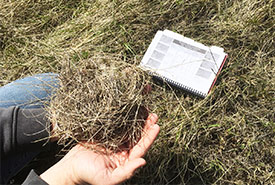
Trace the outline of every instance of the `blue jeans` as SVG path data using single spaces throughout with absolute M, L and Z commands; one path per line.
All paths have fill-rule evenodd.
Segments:
M 48 103 L 55 90 L 59 87 L 58 79 L 58 75 L 54 73 L 43 73 L 17 80 L 6 85 L 0 88 L 0 108 L 6 108 L 12 106 L 18 106 L 22 108 L 39 108 L 45 105 L 43 103 Z
M 58 74 L 52 73 L 43 73 L 17 80 L 8 84 L 4 86 L 0 87 L 0 108 L 7 108 L 12 106 L 16 106 L 27 109 L 44 107 L 50 100 L 59 86 Z M 41 150 L 28 152 L 18 153 L 3 161 L 1 161 L 1 177 L 2 175 L 1 183 L 7 183 L 9 179 L 15 175 L 28 163 L 38 154 L 42 151 L 42 147 Z

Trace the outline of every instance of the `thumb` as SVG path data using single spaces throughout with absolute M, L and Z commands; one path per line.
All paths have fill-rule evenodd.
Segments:
M 137 169 L 145 165 L 146 163 L 146 161 L 142 158 L 138 158 L 127 162 L 122 166 L 121 166 L 115 170 L 114 170 L 112 175 L 114 182 L 114 184 L 117 184 L 122 182 L 126 180 L 131 178 L 133 175 L 136 169 Z

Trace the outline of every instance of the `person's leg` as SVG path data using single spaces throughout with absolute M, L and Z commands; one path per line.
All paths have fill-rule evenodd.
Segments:
M 18 106 L 21 108 L 25 108 L 29 109 L 34 108 L 38 108 L 42 107 L 49 102 L 51 98 L 54 94 L 56 90 L 59 86 L 58 74 L 52 73 L 43 73 L 17 80 L 6 85 L 0 88 L 0 108 L 7 108 L 13 106 Z M 2 177 L 1 182 L 7 183 L 9 179 L 15 175 L 27 164 L 36 156 L 43 150 L 24 152 L 18 153 L 8 158 L 1 162 L 1 175 Z
M 5 108 L 12 106 L 18 106 L 24 108 L 39 108 L 49 101 L 51 96 L 54 94 L 55 90 L 59 87 L 58 78 L 58 74 L 52 73 L 43 73 L 17 80 L 6 85 L 0 88 L 0 107 Z

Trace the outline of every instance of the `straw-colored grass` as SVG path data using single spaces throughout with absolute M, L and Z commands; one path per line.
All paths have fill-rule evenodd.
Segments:
M 137 67 L 122 61 L 114 57 L 107 57 L 102 56 L 83 61 L 76 66 L 71 66 L 70 62 L 62 68 L 59 78 L 60 82 L 60 87 L 47 108 L 51 122 L 55 124 L 54 133 L 51 137 L 59 137 L 58 143 L 65 145 L 72 142 L 76 143 L 86 141 L 84 142 L 93 143 L 107 149 L 106 151 L 110 151 L 115 152 L 122 149 L 127 150 L 137 143 L 141 136 L 145 120 L 148 116 L 149 101 L 148 88 L 150 79 L 149 75 Z
M 147 166 L 143 168 L 128 183 L 147 184 L 196 184 L 275 184 L 275 136 L 274 63 L 274 31 L 275 9 L 273 0 L 214 1 L 198 0 L 183 1 L 179 0 L 164 1 L 130 0 L 101 1 L 97 0 L 91 1 L 86 0 L 78 1 L 53 0 L 36 2 L 27 0 L 9 1 L 1 0 L 0 5 L 0 67 L 1 85 L 24 76 L 41 72 L 62 72 L 64 61 L 68 61 L 74 66 L 82 66 L 84 62 L 101 55 L 110 58 L 115 57 L 117 61 L 137 66 L 157 30 L 170 29 L 205 44 L 222 46 L 230 56 L 213 90 L 207 98 L 201 99 L 163 84 L 154 83 L 149 101 L 150 111 L 158 114 L 161 131 L 158 138 L 146 156 Z

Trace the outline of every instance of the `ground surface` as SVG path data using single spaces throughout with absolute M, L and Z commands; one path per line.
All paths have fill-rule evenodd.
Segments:
M 169 29 L 208 45 L 217 45 L 223 47 L 229 55 L 228 61 L 220 75 L 214 89 L 207 98 L 201 99 L 179 91 L 171 89 L 164 85 L 161 90 L 153 91 L 154 100 L 150 109 L 159 115 L 160 135 L 146 157 L 147 165 L 137 173 L 129 183 L 146 184 L 164 184 L 181 183 L 192 184 L 194 179 L 200 184 L 275 184 L 275 136 L 274 69 L 274 37 L 275 9 L 273 0 L 238 0 L 218 1 L 196 0 L 189 1 L 173 0 L 151 0 L 83 0 L 79 1 L 67 0 L 60 0 L 34 1 L 26 0 L 10 1 L 0 0 L 0 86 L 23 76 L 44 72 L 59 72 L 63 63 L 69 61 L 75 65 L 80 61 L 95 56 L 116 56 L 127 62 L 138 64 L 157 30 Z

